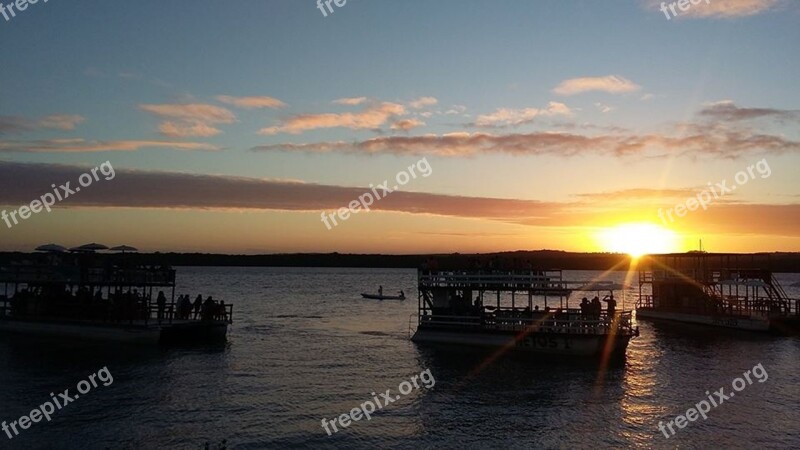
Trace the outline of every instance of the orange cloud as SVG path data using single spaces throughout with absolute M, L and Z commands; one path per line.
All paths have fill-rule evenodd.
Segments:
M 273 135 L 281 133 L 299 134 L 310 130 L 341 127 L 355 130 L 364 129 L 378 130 L 391 119 L 407 113 L 405 107 L 396 103 L 384 102 L 369 107 L 358 113 L 333 113 L 297 115 L 286 120 L 280 125 L 261 129 L 258 134 L 267 135 Z
M 236 116 L 228 109 L 208 104 L 143 104 L 138 107 L 144 111 L 166 120 L 159 125 L 162 135 L 175 138 L 194 137 L 209 137 L 222 132 L 212 125 L 217 124 L 228 124 L 236 121 Z
M 541 116 L 570 115 L 571 111 L 564 103 L 550 102 L 547 108 L 543 109 L 532 108 L 518 109 L 499 108 L 494 112 L 490 114 L 477 116 L 478 117 L 473 125 L 479 127 L 492 127 L 515 126 L 533 122 L 536 117 Z
M 221 95 L 216 97 L 217 101 L 246 109 L 261 109 L 265 108 L 274 109 L 283 108 L 287 106 L 284 102 L 274 98 L 266 96 L 232 97 L 234 96 Z
M 611 75 L 603 77 L 589 77 L 569 79 L 563 81 L 552 91 L 557 94 L 569 96 L 591 91 L 600 91 L 615 94 L 633 92 L 642 88 L 629 80 L 619 76 Z
M 0 116 L 0 134 L 8 134 L 19 133 L 41 129 L 55 129 L 67 131 L 74 130 L 78 124 L 85 122 L 85 117 L 78 115 L 49 115 L 36 120 L 18 116 Z
M 343 105 L 354 106 L 359 105 L 367 101 L 367 97 L 355 97 L 351 98 L 343 98 L 335 100 L 331 103 Z
M 425 122 L 423 122 L 417 119 L 403 119 L 405 120 L 400 120 L 393 123 L 391 127 L 394 130 L 409 131 L 414 128 L 425 126 Z

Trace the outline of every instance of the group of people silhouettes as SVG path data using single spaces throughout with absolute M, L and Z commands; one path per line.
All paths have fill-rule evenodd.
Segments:
M 202 295 L 198 295 L 193 302 L 188 294 L 179 296 L 176 305 L 175 318 L 182 320 L 195 320 L 199 319 L 204 321 L 217 320 L 227 320 L 227 308 L 224 301 L 216 302 L 212 296 L 208 296 L 204 302 Z M 163 291 L 160 291 L 157 298 L 157 317 L 159 321 L 163 320 L 166 312 L 167 300 Z
M 583 317 L 589 318 L 593 320 L 599 320 L 602 312 L 602 304 L 598 296 L 595 296 L 590 302 L 587 297 L 583 298 L 580 304 L 581 313 Z M 612 295 L 602 301 L 607 302 L 607 317 L 613 318 L 616 310 L 616 301 Z

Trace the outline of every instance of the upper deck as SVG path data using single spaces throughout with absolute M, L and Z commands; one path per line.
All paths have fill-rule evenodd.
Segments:
M 419 270 L 418 275 L 418 286 L 420 290 L 429 289 L 445 289 L 479 291 L 517 292 L 522 291 L 536 295 L 567 295 L 571 292 L 567 282 L 563 280 L 562 270 L 553 270 L 501 271 L 425 271 Z

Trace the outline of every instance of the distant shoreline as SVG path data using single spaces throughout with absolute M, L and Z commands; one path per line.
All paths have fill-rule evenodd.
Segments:
M 317 253 L 274 254 L 254 255 L 237 255 L 198 253 L 135 253 L 123 255 L 131 263 L 148 265 L 191 266 L 252 267 L 310 267 L 329 268 L 333 267 L 364 268 L 418 268 L 432 257 L 441 268 L 473 268 L 477 262 L 485 269 L 493 265 L 498 268 L 518 268 L 581 270 L 607 270 L 615 267 L 619 270 L 626 270 L 630 264 L 630 255 L 615 253 L 585 253 L 548 250 L 473 254 L 430 254 L 408 255 Z M 800 253 L 771 252 L 771 268 L 774 272 L 800 273 Z M 0 252 L 0 265 L 32 258 L 42 253 Z M 108 254 L 115 258 L 124 257 L 118 254 Z

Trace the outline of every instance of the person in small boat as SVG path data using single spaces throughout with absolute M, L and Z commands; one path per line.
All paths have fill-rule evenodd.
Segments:
M 157 298 L 157 317 L 159 322 L 163 320 L 166 307 L 166 299 L 165 295 L 163 291 L 159 291 Z
M 399 291 L 400 295 L 401 298 L 405 298 L 405 295 L 403 290 L 401 290 Z
M 198 294 L 193 304 L 194 310 L 194 319 L 197 320 L 200 315 L 202 309 L 203 303 L 202 295 Z
M 383 289 L 382 284 L 380 287 L 379 285 L 378 295 L 382 297 L 383 295 Z

